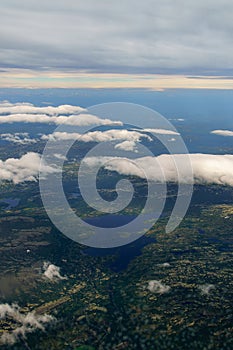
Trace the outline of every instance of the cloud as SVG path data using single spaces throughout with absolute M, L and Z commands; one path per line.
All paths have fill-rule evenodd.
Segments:
M 176 121 L 183 122 L 186 120 L 182 118 L 169 118 L 170 121 Z
M 194 182 L 197 184 L 216 184 L 233 186 L 233 155 L 222 155 L 200 154 L 191 154 L 187 155 L 181 154 L 172 155 L 168 154 L 164 154 L 156 157 L 143 157 L 130 160 L 128 158 L 114 157 L 92 157 L 83 159 L 87 165 L 91 166 L 95 165 L 102 166 L 111 171 L 116 171 L 121 174 L 138 176 L 145 179 L 145 169 L 148 177 L 148 180 L 160 182 L 191 183 L 193 182 L 191 175 L 188 171 L 187 162 L 189 158 L 193 170 Z M 177 161 L 181 170 L 182 170 L 179 179 L 176 167 L 176 163 Z
M 86 111 L 86 109 L 78 106 L 66 105 L 61 105 L 56 107 L 52 106 L 40 107 L 34 106 L 33 104 L 27 103 L 16 103 L 14 104 L 7 101 L 4 101 L 0 103 L 0 115 L 17 114 L 44 114 L 52 116 L 54 115 L 71 114 L 79 114 Z
M 166 262 L 158 265 L 162 266 L 160 267 L 170 267 L 171 266 L 170 263 Z
M 101 119 L 96 116 L 88 114 L 73 115 L 67 116 L 50 116 L 43 114 L 12 114 L 6 116 L 0 115 L 0 124 L 9 123 L 40 123 L 60 125 L 82 126 L 97 125 L 122 125 L 122 122 L 113 121 L 109 119 Z
M 202 284 L 204 285 L 199 285 L 198 287 L 203 295 L 207 295 L 211 292 L 210 291 L 214 289 L 216 287 L 212 284 Z
M 37 315 L 34 311 L 26 313 L 20 311 L 20 307 L 16 304 L 8 305 L 10 304 L 0 304 L 0 320 L 12 320 L 15 324 L 15 328 L 9 331 L 5 331 L 1 333 L 0 340 L 0 344 L 5 345 L 12 345 L 18 341 L 22 338 L 26 338 L 27 333 L 32 333 L 38 329 L 44 331 L 45 324 L 49 323 L 55 320 L 55 318 L 51 316 L 46 314 L 42 315 Z
M 135 141 L 124 141 L 120 143 L 116 145 L 115 144 L 115 149 L 121 149 L 119 150 L 129 151 L 133 152 L 138 153 L 137 149 L 137 145 Z
M 159 294 L 163 294 L 168 292 L 171 288 L 168 286 L 164 284 L 163 285 L 160 281 L 154 280 L 152 280 L 148 282 L 148 284 L 147 288 L 150 292 Z
M 91 131 L 84 134 L 77 133 L 59 132 L 55 132 L 51 134 L 41 136 L 42 140 L 56 141 L 63 140 L 78 140 L 84 142 L 96 142 L 119 141 L 123 141 L 115 146 L 116 149 L 138 153 L 136 143 L 141 142 L 143 138 L 148 141 L 154 140 L 146 133 L 154 133 L 168 135 L 178 135 L 180 134 L 172 130 L 160 129 L 137 129 L 131 128 L 133 129 L 127 130 L 114 129 L 103 131 Z M 176 141 L 174 138 L 168 141 Z
M 118 121 L 113 121 L 109 119 L 103 119 L 91 114 L 85 113 L 85 109 L 78 106 L 63 105 L 56 107 L 36 107 L 33 105 L 24 103 L 22 104 L 12 104 L 8 102 L 3 102 L 0 106 L 0 124 L 9 123 L 40 123 L 60 125 L 82 126 L 97 125 L 122 125 L 122 122 Z M 66 115 L 62 115 L 63 112 Z
M 229 137 L 228 136 L 232 137 L 233 135 L 233 131 L 227 130 L 214 130 L 210 132 L 212 133 L 210 134 L 214 134 L 218 135 L 223 136 Z
M 50 280 L 53 281 L 61 280 L 65 280 L 68 278 L 66 277 L 61 276 L 60 271 L 60 267 L 57 266 L 53 264 L 47 263 L 49 262 L 44 262 L 43 266 L 44 272 L 44 276 Z
M 56 169 L 44 163 L 41 164 L 41 155 L 37 153 L 32 152 L 28 152 L 28 153 L 24 155 L 20 158 L 9 158 L 4 161 L 0 160 L 0 180 L 12 181 L 15 184 L 27 181 L 37 181 L 38 176 L 40 167 L 45 175 L 51 173 L 56 172 Z
M 66 159 L 67 161 L 67 157 L 63 155 L 56 153 L 54 154 L 55 158 L 60 159 L 65 161 Z
M 140 128 L 140 131 L 150 133 L 160 134 L 167 135 L 181 135 L 177 132 L 172 130 L 162 129 L 144 128 L 146 129 L 142 129 L 142 131 Z
M 170 142 L 175 142 L 177 140 L 174 138 L 172 138 L 167 140 Z
M 78 140 L 84 142 L 101 142 L 114 141 L 123 140 L 127 141 L 140 142 L 142 138 L 152 141 L 152 138 L 149 136 L 144 134 L 137 131 L 122 130 L 116 129 L 110 129 L 112 130 L 102 131 L 96 131 L 88 132 L 84 134 L 77 133 L 57 132 L 48 135 L 44 135 L 40 138 L 43 140 L 57 141 L 58 140 Z
M 171 74 L 153 74 L 111 73 L 90 73 L 80 72 L 79 70 L 73 71 L 63 71 L 65 70 L 55 71 L 42 70 L 14 69 L 6 68 L 1 74 L 1 81 L 0 86 L 3 88 L 46 88 L 97 89 L 117 89 L 121 88 L 134 89 L 148 89 L 151 91 L 164 91 L 167 89 L 203 89 L 214 90 L 218 89 L 223 90 L 233 90 L 233 78 L 224 76 L 215 80 L 215 76 L 206 76 L 202 79 L 195 77 L 192 79 L 184 74 L 183 75 Z M 183 121 L 180 119 L 173 119 L 177 121 Z
M 26 144 L 35 143 L 39 140 L 30 138 L 29 134 L 27 133 L 16 133 L 12 134 L 10 133 L 6 133 L 4 134 L 0 134 L 0 137 L 2 140 L 11 142 L 24 145 Z
M 210 73 L 221 74 L 226 72 L 230 75 L 232 71 L 232 63 L 233 49 L 231 44 L 232 40 L 232 18 L 233 4 L 231 0 L 194 1 L 166 0 L 144 0 L 135 6 L 135 0 L 127 0 L 123 2 L 98 1 L 94 0 L 78 1 L 69 0 L 65 2 L 56 0 L 44 1 L 39 4 L 30 0 L 13 0 L 9 1 L 3 0 L 1 7 L 0 22 L 1 42 L 0 59 L 2 63 L 2 68 L 26 68 L 38 70 L 52 70 L 60 68 L 66 70 L 73 71 L 78 70 L 90 72 L 161 72 L 204 74 Z

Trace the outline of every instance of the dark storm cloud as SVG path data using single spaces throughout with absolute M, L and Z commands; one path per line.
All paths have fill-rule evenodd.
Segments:
M 11 67 L 32 68 L 40 70 L 47 69 L 81 69 L 86 71 L 103 72 L 139 72 L 168 73 L 175 72 L 191 74 L 233 74 L 233 56 L 232 39 L 233 23 L 232 19 L 233 5 L 232 0 L 198 0 L 194 1 L 168 0 L 147 0 L 141 1 L 127 0 L 115 2 L 107 0 L 64 1 L 54 0 L 47 1 L 23 0 L 1 0 L 0 26 L 1 38 L 0 61 L 0 67 Z

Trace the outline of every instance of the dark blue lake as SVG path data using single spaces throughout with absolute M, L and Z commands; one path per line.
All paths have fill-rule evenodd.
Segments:
M 157 241 L 154 237 L 146 236 L 142 236 L 134 242 L 121 247 L 113 248 L 88 248 L 83 251 L 85 255 L 100 257 L 114 256 L 114 260 L 110 263 L 107 263 L 107 265 L 112 271 L 116 272 L 120 272 L 126 269 L 132 259 L 142 254 L 142 248 Z M 106 215 L 97 217 L 86 219 L 86 222 L 96 226 L 103 227 L 115 227 L 124 225 L 133 220 L 137 216 L 133 215 Z
M 127 215 L 107 214 L 109 215 L 104 215 L 96 217 L 89 218 L 84 220 L 85 221 L 93 226 L 101 227 L 106 228 L 110 228 L 122 226 L 127 224 L 133 220 L 138 216 L 134 215 Z
M 20 201 L 20 199 L 18 198 L 3 198 L 5 199 L 0 199 L 0 203 L 3 203 L 9 205 L 4 209 L 7 210 L 11 210 L 13 208 L 17 207 Z

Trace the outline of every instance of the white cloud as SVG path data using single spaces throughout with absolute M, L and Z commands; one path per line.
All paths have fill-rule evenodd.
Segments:
M 119 150 L 129 151 L 133 152 L 138 153 L 137 149 L 137 145 L 135 141 L 124 141 L 120 143 L 116 145 L 115 144 L 115 149 L 121 149 Z
M 168 286 L 164 284 L 163 285 L 160 281 L 154 280 L 152 280 L 148 282 L 148 284 L 147 288 L 150 292 L 159 294 L 163 294 L 168 292 L 171 288 Z
M 156 157 L 144 157 L 131 160 L 127 158 L 115 157 L 91 157 L 84 160 L 87 165 L 93 166 L 94 164 L 98 164 L 98 166 L 102 166 L 111 171 L 115 171 L 125 175 L 134 175 L 145 179 L 145 169 L 149 180 L 161 182 L 170 182 L 191 183 L 193 182 L 192 177 L 187 166 L 188 157 L 191 163 L 195 183 L 200 184 L 209 184 L 213 183 L 221 185 L 226 185 L 233 186 L 233 155 L 221 155 L 199 154 L 188 154 L 190 155 L 179 154 L 173 155 L 166 154 Z M 176 162 L 178 163 L 180 168 L 182 171 L 179 180 L 176 166 Z M 164 178 L 161 171 L 159 170 L 162 169 L 164 174 Z M 114 162 L 109 162 L 110 160 L 114 160 Z
M 233 135 L 233 131 L 227 130 L 214 130 L 210 132 L 212 133 L 210 134 L 213 134 L 223 136 L 228 136 L 232 137 Z
M 57 132 L 48 135 L 44 135 L 40 138 L 43 140 L 57 141 L 58 140 L 78 140 L 84 142 L 98 142 L 115 141 L 122 140 L 136 142 L 140 142 L 142 138 L 146 139 L 150 141 L 152 140 L 150 136 L 144 134 L 137 131 L 133 131 L 116 129 L 110 129 L 112 130 L 100 131 L 96 131 L 88 132 L 84 134 L 77 133 Z
M 63 155 L 56 153 L 54 154 L 55 158 L 63 160 L 67 160 L 67 157 Z
M 206 284 L 202 285 L 199 285 L 198 287 L 203 295 L 207 295 L 211 292 L 210 291 L 214 289 L 216 287 L 212 284 Z
M 171 266 L 170 263 L 166 262 L 159 265 L 162 267 L 170 267 Z
M 182 118 L 181 118 L 169 118 L 170 121 L 177 121 L 182 122 L 186 120 Z
M 50 280 L 53 281 L 61 280 L 65 280 L 68 278 L 63 276 L 60 273 L 60 267 L 57 266 L 53 264 L 47 263 L 49 262 L 44 262 L 43 266 L 44 272 L 44 276 Z
M 25 144 L 36 143 L 38 140 L 30 138 L 29 134 L 27 133 L 16 133 L 12 134 L 10 133 L 6 133 L 4 134 L 0 134 L 0 137 L 2 140 L 11 142 L 24 145 Z
M 172 138 L 167 141 L 171 142 L 175 142 L 177 140 L 174 138 Z
M 84 114 L 64 116 L 63 115 L 55 116 L 49 116 L 45 114 L 11 114 L 9 115 L 0 115 L 0 124 L 9 123 L 18 123 L 16 122 L 25 123 L 40 123 L 60 125 L 82 126 L 97 125 L 122 125 L 122 123 L 117 121 L 113 121 L 109 119 L 102 119 L 96 116 L 88 114 Z
M 7 101 L 4 101 L 0 103 L 0 115 L 16 114 L 40 114 L 38 115 L 44 114 L 52 116 L 54 115 L 71 114 L 79 114 L 86 111 L 86 109 L 79 106 L 65 105 L 61 105 L 56 107 L 52 106 L 40 107 L 34 106 L 33 104 L 27 103 L 19 103 L 13 104 Z
M 103 119 L 91 114 L 85 113 L 85 109 L 78 106 L 63 105 L 56 107 L 36 107 L 30 104 L 11 104 L 7 102 L 3 102 L 0 106 L 0 124 L 9 123 L 14 123 L 18 122 L 23 123 L 40 123 L 60 125 L 82 126 L 97 125 L 122 125 L 122 122 L 118 121 L 113 121 L 109 119 Z
M 169 135 L 180 135 L 179 133 L 173 130 L 163 129 L 162 129 L 146 128 L 144 129 L 139 129 L 141 132 L 145 132 L 158 134 Z M 138 129 L 134 129 L 137 130 L 138 130 Z
M 55 318 L 51 316 L 46 314 L 42 315 L 37 315 L 34 311 L 26 313 L 20 311 L 20 307 L 16 304 L 11 305 L 7 304 L 0 304 L 0 320 L 9 319 L 15 322 L 15 328 L 9 331 L 5 331 L 1 333 L 0 340 L 0 344 L 4 345 L 12 345 L 17 342 L 21 337 L 26 338 L 27 333 L 31 333 L 38 329 L 45 331 L 44 325 L 51 322 L 55 320 Z
M 0 160 L 0 180 L 4 180 L 11 181 L 16 184 L 26 181 L 37 181 L 38 176 L 40 167 L 42 172 L 46 175 L 47 174 L 52 173 L 58 170 L 48 165 L 43 163 L 41 165 L 41 155 L 37 153 L 32 152 L 28 152 L 28 153 L 24 155 L 20 158 L 9 158 L 4 161 Z

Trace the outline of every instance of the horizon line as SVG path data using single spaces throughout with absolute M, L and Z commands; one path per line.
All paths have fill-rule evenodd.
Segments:
M 164 91 L 168 89 L 198 89 L 221 90 L 233 90 L 233 77 L 226 76 L 204 75 L 161 74 L 144 74 L 122 73 L 91 73 L 76 71 L 38 71 L 30 69 L 6 69 L 1 71 L 1 79 L 0 88 L 25 88 L 30 89 L 51 88 L 100 89 L 113 88 L 140 89 L 148 89 L 154 91 Z

